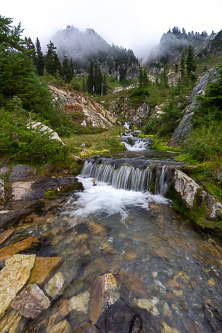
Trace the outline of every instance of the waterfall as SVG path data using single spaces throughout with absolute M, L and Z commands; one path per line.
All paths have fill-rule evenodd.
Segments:
M 85 161 L 81 174 L 82 177 L 90 177 L 94 178 L 98 181 L 104 182 L 112 186 L 117 189 L 133 190 L 134 191 L 143 192 L 150 191 L 153 182 L 155 182 L 155 194 L 159 194 L 164 195 L 171 181 L 172 177 L 172 170 L 166 166 L 160 167 L 154 167 L 153 165 L 149 165 L 141 169 L 128 165 L 122 165 L 118 167 L 114 164 L 112 165 L 108 163 L 102 163 L 98 164 L 93 161 Z

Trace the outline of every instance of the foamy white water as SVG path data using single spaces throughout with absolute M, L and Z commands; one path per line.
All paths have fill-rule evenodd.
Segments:
M 133 146 L 132 146 L 129 144 L 125 142 L 123 142 L 124 145 L 127 150 L 132 151 L 139 151 L 146 150 L 147 148 L 147 142 L 145 141 L 138 140 L 136 141 L 135 142 Z
M 145 192 L 145 193 L 133 191 L 129 191 L 122 189 L 116 189 L 111 186 L 101 182 L 97 182 L 97 186 L 93 186 L 92 178 L 83 178 L 79 176 L 78 178 L 83 184 L 84 188 L 83 192 L 78 193 L 78 200 L 70 198 L 67 204 L 67 211 L 71 217 L 75 219 L 79 217 L 86 218 L 91 214 L 97 214 L 99 218 L 99 213 L 104 213 L 108 216 L 120 213 L 122 223 L 127 218 L 129 213 L 128 209 L 133 206 L 141 207 L 144 209 L 149 210 L 149 200 L 159 204 L 165 204 L 170 202 L 161 195 L 153 195 L 149 192 Z

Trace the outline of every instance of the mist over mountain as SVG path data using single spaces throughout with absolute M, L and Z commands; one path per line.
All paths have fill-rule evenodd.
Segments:
M 162 35 L 159 45 L 152 49 L 146 60 L 146 64 L 151 68 L 158 66 L 161 67 L 168 63 L 179 62 L 183 50 L 187 51 L 190 43 L 194 49 L 194 52 L 197 58 L 213 55 L 220 55 L 222 52 L 222 32 L 216 33 L 212 32 L 210 36 L 204 31 L 201 33 L 192 31 L 187 33 L 183 27 L 182 31 L 177 27 L 175 27 Z
M 66 56 L 73 61 L 74 67 L 77 74 L 82 73 L 88 69 L 90 62 L 97 63 L 104 74 L 122 78 L 138 77 L 139 73 L 139 69 L 138 60 L 132 50 L 127 50 L 124 48 L 108 44 L 105 40 L 92 29 L 88 29 L 83 32 L 79 31 L 77 28 L 68 25 L 65 29 L 57 31 L 51 39 L 57 49 L 57 53 L 61 61 L 65 55 Z

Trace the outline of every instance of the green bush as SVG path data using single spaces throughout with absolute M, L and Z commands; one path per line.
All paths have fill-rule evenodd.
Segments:
M 13 112 L 9 112 L 2 108 L 0 111 L 0 150 L 1 154 L 6 155 L 19 162 L 42 164 L 46 162 L 53 162 L 59 160 L 64 160 L 67 156 L 67 148 L 60 141 L 51 139 L 52 133 L 44 131 L 41 131 L 41 125 L 33 129 L 31 124 L 32 120 L 31 115 L 28 120 L 26 116 L 22 115 L 22 109 L 17 109 Z
M 205 124 L 203 123 L 200 127 L 193 130 L 188 137 L 183 146 L 183 147 L 192 159 L 199 161 L 215 161 L 215 159 L 222 157 L 222 123 L 218 123 L 213 121 L 211 123 Z

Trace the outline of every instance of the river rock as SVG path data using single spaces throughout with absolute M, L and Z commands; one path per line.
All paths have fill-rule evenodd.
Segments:
M 9 238 L 12 234 L 14 231 L 15 230 L 9 229 L 5 231 L 0 234 L 0 245 L 5 242 L 5 240 Z
M 138 307 L 142 309 L 146 309 L 147 311 L 152 313 L 155 316 L 159 316 L 159 311 L 156 306 L 158 304 L 159 300 L 158 298 L 154 297 L 149 300 L 147 299 L 138 299 L 134 298 L 133 303 L 138 306 Z
M 9 177 L 9 181 L 16 181 L 23 180 L 29 178 L 29 177 L 37 174 L 37 169 L 35 167 L 27 165 L 21 165 L 19 164 L 14 166 L 11 173 Z
M 88 308 L 89 298 L 90 296 L 89 291 L 85 291 L 85 292 L 73 297 L 69 300 L 72 310 L 79 311 L 77 312 L 82 312 L 86 314 L 88 313 Z
M 73 331 L 73 333 L 97 333 L 99 332 L 97 328 L 93 325 L 89 323 L 84 323 L 82 326 Z
M 11 302 L 15 297 L 16 295 L 26 283 L 30 275 L 30 272 L 34 265 L 35 259 L 35 255 L 15 255 L 10 258 L 6 260 L 5 266 L 0 273 L 0 315 L 4 313 L 9 306 Z
M 91 288 L 90 293 L 89 310 L 90 318 L 93 324 L 97 324 L 96 323 L 100 316 L 107 306 L 113 304 L 118 300 L 120 296 L 118 290 L 117 283 L 115 277 L 110 273 L 104 275 L 97 278 L 96 279 L 93 284 Z
M 187 207 L 191 209 L 193 206 L 195 198 L 196 192 L 202 188 L 191 178 L 181 171 L 177 170 L 175 170 L 174 176 L 172 184 L 173 184 L 173 187 L 176 192 L 181 198 Z
M 36 246 L 39 242 L 39 240 L 35 237 L 30 237 L 26 239 L 11 245 L 5 247 L 0 249 L 0 258 L 3 258 L 8 257 L 23 251 L 28 249 L 32 247 L 32 246 Z
M 178 126 L 175 130 L 168 144 L 170 146 L 175 147 L 181 144 L 185 139 L 189 133 L 192 128 L 192 116 L 195 111 L 195 105 L 197 102 L 195 98 L 198 95 L 204 95 L 204 90 L 205 90 L 208 83 L 210 81 L 215 78 L 217 74 L 215 68 L 211 69 L 201 78 L 199 82 L 193 90 L 192 94 L 190 98 L 190 103 L 185 109 L 183 112 L 184 116 Z
M 0 200 L 4 200 L 5 198 L 4 183 L 4 182 L 0 177 Z
M 44 288 L 48 296 L 54 297 L 58 295 L 60 292 L 63 286 L 65 281 L 64 278 L 63 274 L 61 272 L 57 272 L 53 278 L 49 280 L 49 281 L 45 286 Z
M 50 276 L 53 270 L 57 268 L 60 265 L 61 261 L 60 257 L 37 257 L 36 260 L 34 267 L 31 273 L 30 279 L 29 279 L 28 283 L 36 283 L 39 285 L 41 285 L 47 282 L 47 280 Z
M 34 318 L 38 316 L 42 311 L 46 309 L 50 306 L 50 302 L 48 298 L 49 297 L 46 297 L 43 291 L 36 284 L 32 284 L 27 287 L 17 296 L 16 296 L 11 304 L 11 307 L 18 310 L 21 315 L 28 318 Z
M 19 333 L 23 331 L 24 325 L 24 321 L 23 317 L 19 315 L 18 311 L 12 309 L 8 311 L 7 312 L 0 322 L 0 332 L 3 333 Z
M 180 331 L 179 331 L 175 328 L 173 328 L 169 326 L 164 322 L 162 324 L 163 329 L 162 327 L 162 333 L 180 333 Z
M 70 324 L 65 320 L 64 320 L 60 322 L 50 328 L 49 331 L 47 328 L 47 333 L 72 333 L 72 330 Z

